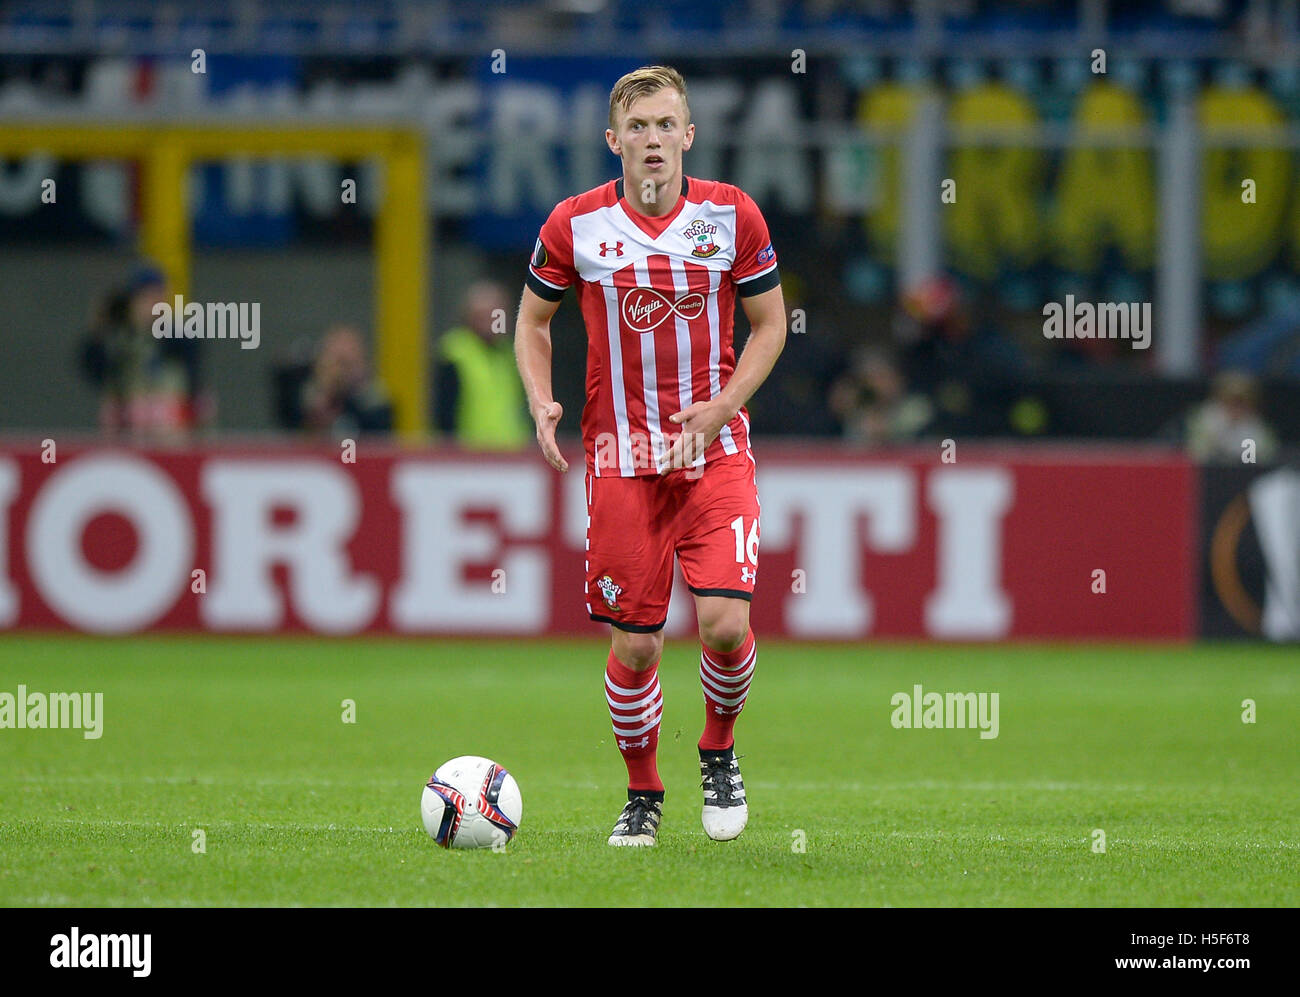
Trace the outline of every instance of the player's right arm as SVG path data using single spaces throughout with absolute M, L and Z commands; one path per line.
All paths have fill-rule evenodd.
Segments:
M 576 284 L 579 275 L 575 271 L 570 215 L 574 198 L 570 198 L 556 206 L 542 227 L 529 264 L 516 324 L 515 349 L 518 368 L 527 397 L 530 413 L 535 421 L 537 439 L 548 462 L 559 471 L 567 471 L 568 464 L 560 453 L 555 438 L 555 430 L 564 410 L 552 397 L 552 353 L 550 323 L 567 288 Z
M 525 285 L 518 312 L 514 341 L 517 364 L 528 402 L 530 412 L 536 424 L 536 437 L 548 462 L 559 471 L 567 471 L 568 464 L 559 451 L 555 437 L 556 428 L 563 413 L 562 406 L 552 398 L 552 352 L 550 322 L 560 303 L 542 298 Z

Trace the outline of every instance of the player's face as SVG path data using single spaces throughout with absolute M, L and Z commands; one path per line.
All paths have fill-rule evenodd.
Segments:
M 626 185 L 638 190 L 643 188 L 645 179 L 651 179 L 658 190 L 669 184 L 679 184 L 682 170 L 682 155 L 693 142 L 694 125 L 687 122 L 684 104 L 680 94 L 672 88 L 666 88 L 637 99 L 620 118 L 618 131 L 607 130 L 606 136 L 610 149 L 623 160 Z

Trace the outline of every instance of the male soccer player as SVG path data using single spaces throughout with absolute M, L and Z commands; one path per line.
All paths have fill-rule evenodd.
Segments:
M 704 796 L 702 823 L 713 840 L 733 840 L 745 828 L 748 812 L 732 734 L 755 670 L 756 652 L 748 614 L 758 566 L 759 513 L 745 404 L 767 376 L 785 344 L 786 320 L 776 261 L 765 221 L 753 200 L 734 185 L 685 177 L 681 158 L 694 139 L 684 80 L 671 67 L 649 66 L 623 76 L 611 91 L 607 145 L 622 161 L 622 177 L 559 203 L 543 226 L 528 269 L 516 327 L 516 356 L 541 448 L 548 462 L 562 473 L 569 468 L 554 439 L 563 408 L 552 398 L 550 321 L 567 287 L 575 287 L 588 333 L 586 399 L 581 421 L 585 452 L 588 513 L 586 580 L 588 615 L 612 628 L 604 681 L 614 734 L 628 771 L 628 800 L 609 838 L 610 845 L 655 845 L 665 794 L 655 763 L 663 703 L 657 673 L 676 556 L 695 601 L 701 645 L 700 675 L 706 708 L 704 731 L 698 743 Z M 734 357 L 733 320 L 737 294 L 752 330 L 739 364 Z

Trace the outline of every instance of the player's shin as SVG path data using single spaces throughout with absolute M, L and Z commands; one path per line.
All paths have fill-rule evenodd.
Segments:
M 662 695 L 657 673 L 658 662 L 639 672 L 620 662 L 611 650 L 608 658 L 605 676 L 606 695 L 613 727 L 615 742 L 622 755 L 628 770 L 629 799 L 633 794 L 662 799 L 664 787 L 657 770 L 657 749 L 662 711 Z
M 751 628 L 739 647 L 729 652 L 719 652 L 702 644 L 700 675 L 706 709 L 705 727 L 698 745 L 701 750 L 723 750 L 733 747 L 735 721 L 744 705 L 756 664 L 756 642 Z

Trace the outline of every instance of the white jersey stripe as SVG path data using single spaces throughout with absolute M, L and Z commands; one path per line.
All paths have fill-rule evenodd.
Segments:
M 707 311 L 710 341 L 709 370 L 711 399 L 717 397 L 721 392 L 719 363 L 720 359 L 720 326 L 717 291 L 720 283 L 720 272 L 713 270 L 709 270 L 709 292 L 707 300 Z M 724 425 L 718 435 L 725 453 L 730 455 L 739 452 L 728 425 Z
M 616 425 L 618 452 L 618 467 L 620 476 L 633 476 L 630 434 L 623 371 L 618 294 L 611 275 L 603 278 L 601 284 L 604 292 L 606 307 L 606 320 L 610 357 L 609 365 L 612 388 L 612 400 Z M 595 459 L 596 474 L 600 476 L 602 455 L 597 447 Z
M 684 410 L 693 403 L 692 368 L 692 348 L 689 323 L 679 315 L 675 315 L 675 326 L 678 362 L 679 410 Z M 689 287 L 684 266 L 680 260 L 670 257 L 670 265 L 674 288 L 675 297 L 679 299 L 688 292 Z
M 657 467 L 658 458 L 664 451 L 662 424 L 659 408 L 655 334 L 653 330 L 639 335 L 640 342 L 644 405 L 646 413 L 646 423 L 650 436 L 651 458 Z M 639 287 L 652 287 L 647 260 L 640 260 L 634 264 L 634 271 Z

